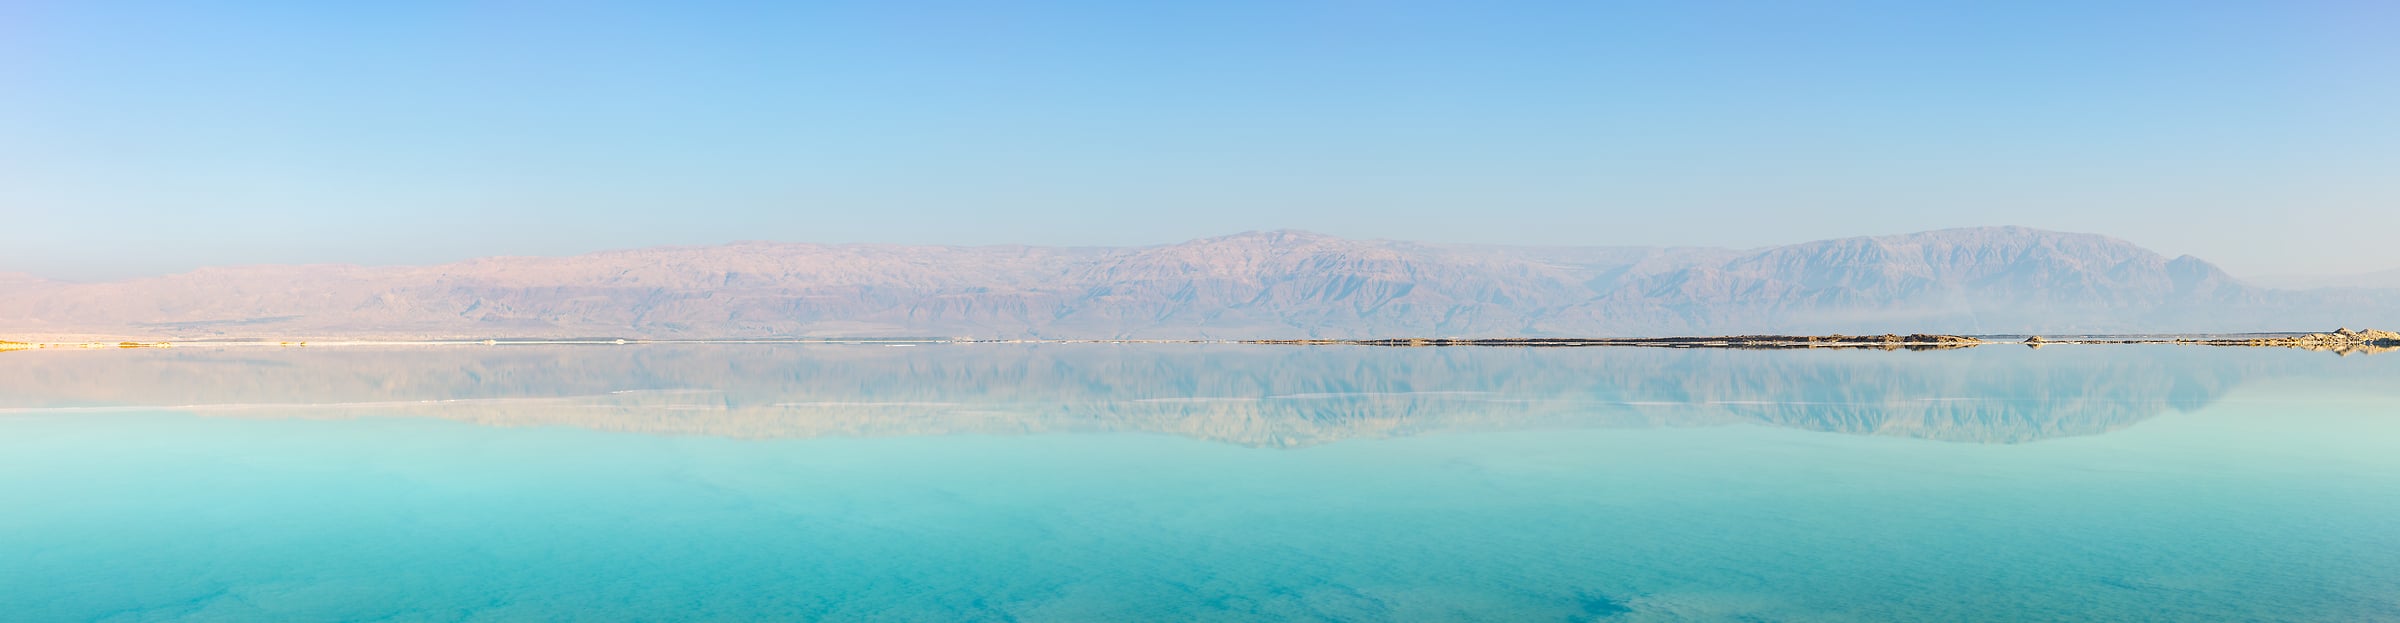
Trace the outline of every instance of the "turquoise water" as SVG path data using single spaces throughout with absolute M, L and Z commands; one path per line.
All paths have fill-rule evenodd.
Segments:
M 2400 621 L 2400 389 L 2400 358 L 2184 347 L 2000 349 L 1930 352 L 1790 352 L 1075 345 L 650 346 L 606 347 L 224 349 L 7 353 L 0 358 L 0 604 L 9 621 L 1018 620 L 1964 621 Z

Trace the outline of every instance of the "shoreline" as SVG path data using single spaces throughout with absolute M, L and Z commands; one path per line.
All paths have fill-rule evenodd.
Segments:
M 2056 337 L 2004 335 L 1971 336 L 1942 334 L 1828 335 L 1756 335 L 1576 338 L 1572 337 L 1283 339 L 1003 339 L 903 337 L 883 338 L 811 338 L 675 339 L 592 338 L 380 339 L 282 340 L 255 339 L 118 341 L 106 340 L 26 341 L 0 340 L 0 352 L 24 350 L 74 350 L 211 347 L 475 346 L 563 345 L 640 345 L 829 344 L 908 346 L 928 344 L 1235 344 L 1319 346 L 1576 348 L 1584 347 L 1697 348 L 1756 350 L 1841 349 L 1894 350 L 1947 350 L 2015 344 L 2037 349 L 2055 345 L 2179 345 L 2283 348 L 2369 354 L 2400 350 L 2400 333 L 2374 330 L 2352 331 L 2347 328 L 2325 333 L 2157 334 L 2086 335 Z

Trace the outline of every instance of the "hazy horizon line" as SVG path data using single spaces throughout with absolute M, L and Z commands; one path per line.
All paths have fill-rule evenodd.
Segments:
M 1376 236 L 1353 236 L 1293 227 L 1250 229 L 1236 232 L 1196 236 L 1161 242 L 1118 244 L 966 243 L 934 243 L 850 240 L 841 241 L 747 238 L 708 243 L 667 243 L 610 247 L 563 253 L 487 253 L 427 262 L 316 261 L 204 264 L 176 270 L 143 272 L 93 278 L 62 277 L 25 270 L 0 269 L 0 275 L 17 275 L 50 282 L 73 284 L 97 284 L 176 276 L 214 269 L 291 267 L 422 268 L 493 259 L 536 258 L 570 258 L 611 253 L 666 249 L 706 249 L 754 244 L 801 245 L 828 247 L 881 247 L 955 249 L 970 248 L 1135 249 L 1168 247 L 1203 241 L 1269 234 L 1296 234 L 1359 242 L 1386 242 L 1451 247 L 1546 249 L 1679 249 L 1729 251 L 1743 253 L 1830 241 L 1888 238 L 1982 230 L 2022 230 L 2052 234 L 2099 237 L 2122 242 L 2168 257 L 2191 256 L 2217 264 L 2205 256 L 2163 252 L 2114 234 L 2010 224 L 1992 224 L 1806 239 L 1758 246 L 1691 244 L 1599 244 L 1579 245 L 1497 242 L 1467 242 Z M 2373 277 L 2400 272 L 2400 267 L 2379 267 L 2335 272 L 2305 273 L 2280 272 L 2231 274 L 2254 285 L 2281 287 L 2285 283 L 2321 283 L 2349 277 Z M 2293 286 L 2299 289 L 2323 287 L 2327 285 Z

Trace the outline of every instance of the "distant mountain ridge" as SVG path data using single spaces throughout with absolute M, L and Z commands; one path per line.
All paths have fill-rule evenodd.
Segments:
M 2290 292 L 2247 286 L 2197 257 L 2169 258 L 2111 237 L 1996 226 L 1820 241 L 1755 250 L 1617 247 L 1513 247 L 1348 239 L 1297 231 L 1251 232 L 1151 247 L 928 246 L 751 242 L 705 247 L 660 247 L 561 257 L 494 257 L 420 268 L 329 265 L 229 267 L 119 282 L 72 284 L 21 277 L 0 278 L 0 334 L 87 334 L 180 337 L 564 337 L 706 338 L 895 335 L 1043 338 L 1254 338 L 1416 336 L 1602 336 L 1790 332 L 2104 333 L 2299 330 L 2346 324 L 2400 326 L 2400 292 L 2385 290 Z

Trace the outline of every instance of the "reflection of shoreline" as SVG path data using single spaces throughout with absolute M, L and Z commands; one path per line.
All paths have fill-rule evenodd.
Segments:
M 2009 443 L 2116 431 L 2169 408 L 2165 406 L 2099 402 L 2069 405 L 1972 399 L 1998 408 L 1977 417 L 1936 416 L 1907 409 L 1907 405 L 1864 403 L 1737 401 L 1678 403 L 1655 401 L 1608 402 L 1518 399 L 1485 399 L 1444 406 L 1392 401 L 1347 405 L 1359 414 L 1326 420 L 1270 409 L 1139 409 L 1144 404 L 1260 403 L 1271 398 L 1191 402 L 1147 399 L 1069 409 L 1048 405 L 963 405 L 936 403 L 824 403 L 819 409 L 792 403 L 758 406 L 729 406 L 721 403 L 627 402 L 600 395 L 575 398 L 525 398 L 400 402 L 0 408 L 0 415 L 180 412 L 216 417 L 339 419 L 369 417 L 430 417 L 488 426 L 515 427 L 561 426 L 627 433 L 755 438 L 878 437 L 978 434 L 1110 433 L 1131 432 L 1171 434 L 1255 447 L 1298 447 L 1356 439 L 1397 437 L 1432 433 L 1543 429 L 1655 428 L 1736 425 L 1767 425 L 1837 433 L 1909 437 L 1949 441 Z M 2009 412 L 2026 408 L 2133 415 L 2098 427 L 1959 427 L 1957 422 L 2005 421 Z
M 2400 349 L 2400 334 L 2387 331 L 2340 331 L 2324 333 L 2138 334 L 2058 336 L 1996 335 L 1972 336 L 1929 334 L 1839 335 L 1765 335 L 1630 337 L 1379 338 L 1371 339 L 991 339 L 902 337 L 878 338 L 713 339 L 659 340 L 603 337 L 568 339 L 504 338 L 417 339 L 225 339 L 194 341 L 148 338 L 155 341 L 79 340 L 22 342 L 0 341 L 0 350 L 172 347 L 267 347 L 288 348 L 438 346 L 682 345 L 831 344 L 905 346 L 928 344 L 1225 344 L 1313 346 L 1599 348 L 1612 347 L 1757 350 L 1947 350 L 2016 343 L 2034 348 L 2062 345 L 2167 345 L 2286 348 L 2352 354 L 2377 354 Z
M 187 405 L 183 410 L 214 416 L 299 417 L 427 416 L 498 426 L 563 426 L 651 434 L 778 437 L 1131 432 L 1171 434 L 1252 446 L 1295 446 L 1450 431 L 1761 424 L 1821 431 L 1989 443 L 2016 443 L 2118 430 L 2160 413 L 2197 409 L 2250 378 L 2323 375 L 2391 378 L 2378 361 L 2148 347 L 2035 352 L 2021 349 L 1950 351 L 1903 357 L 1845 351 L 1302 348 L 1226 345 L 1163 348 L 1076 344 L 891 348 L 855 345 L 604 348 L 572 346 L 499 348 L 175 349 L 92 357 L 0 359 L 0 414 L 65 408 L 125 410 L 122 405 Z

